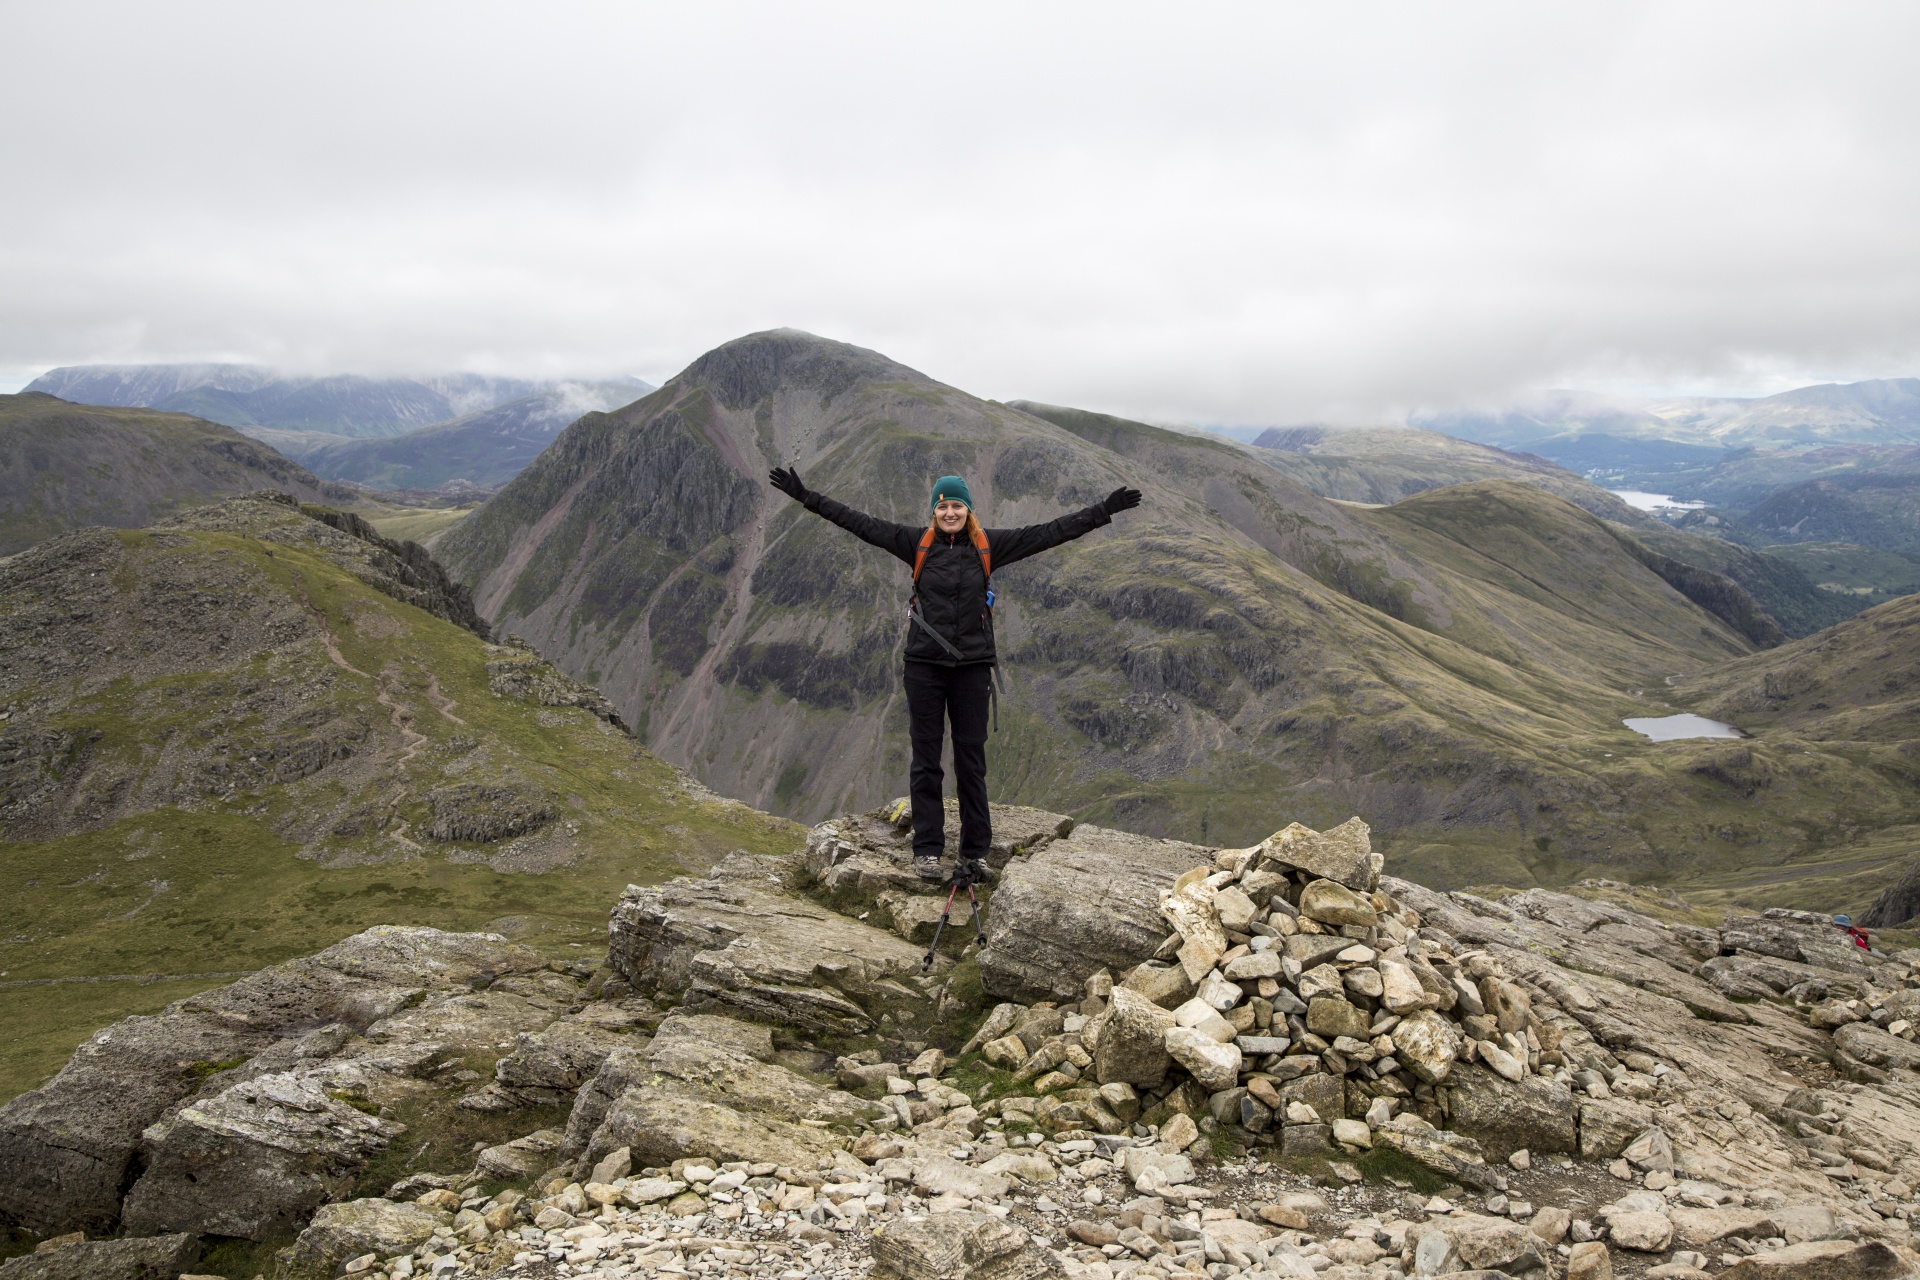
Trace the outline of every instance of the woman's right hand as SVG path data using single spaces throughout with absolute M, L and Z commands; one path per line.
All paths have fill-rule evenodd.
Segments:
M 769 481 L 772 486 L 797 502 L 804 502 L 808 492 L 794 468 L 774 468 L 769 475 Z

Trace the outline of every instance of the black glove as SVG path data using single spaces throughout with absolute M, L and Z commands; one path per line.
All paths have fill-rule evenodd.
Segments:
M 1119 512 L 1139 506 L 1143 497 L 1139 490 L 1128 487 L 1122 487 L 1113 491 L 1100 505 L 1106 514 L 1110 517 Z
M 768 476 L 771 485 L 795 501 L 804 503 L 808 492 L 796 470 L 791 468 L 774 468 Z

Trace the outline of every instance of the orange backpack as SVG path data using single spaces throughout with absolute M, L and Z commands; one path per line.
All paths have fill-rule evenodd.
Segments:
M 927 557 L 934 542 L 937 530 L 930 524 L 920 539 L 913 564 L 913 579 L 916 589 Z M 989 544 L 984 532 L 976 525 L 971 535 L 972 544 L 979 556 L 991 591 L 991 556 Z

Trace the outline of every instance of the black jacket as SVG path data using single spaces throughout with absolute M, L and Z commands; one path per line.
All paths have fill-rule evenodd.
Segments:
M 922 571 L 917 591 L 920 616 L 961 652 L 957 661 L 919 627 L 908 624 L 905 659 L 951 666 L 997 662 L 991 615 L 985 600 L 987 585 L 978 553 L 963 532 L 956 536 L 937 533 Z M 1045 523 L 1010 529 L 985 529 L 994 570 L 1077 538 L 1112 521 L 1103 506 L 1095 505 Z M 913 566 L 924 528 L 878 519 L 810 490 L 803 501 L 806 508 Z

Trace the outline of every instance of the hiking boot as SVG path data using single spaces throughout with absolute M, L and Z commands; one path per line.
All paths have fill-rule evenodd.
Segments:
M 967 859 L 961 865 L 961 870 L 966 882 L 976 885 L 990 885 L 996 882 L 998 877 L 985 861 L 978 859 Z
M 917 852 L 913 856 L 913 869 L 921 880 L 931 883 L 943 883 L 947 878 L 940 852 Z

